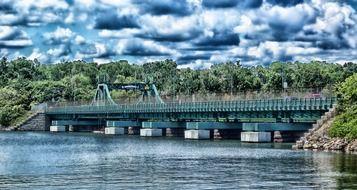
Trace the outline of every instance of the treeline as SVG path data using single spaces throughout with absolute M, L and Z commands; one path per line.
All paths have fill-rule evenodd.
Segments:
M 88 101 L 92 99 L 97 83 L 101 81 L 123 83 L 140 82 L 148 80 L 154 81 L 160 92 L 165 95 L 178 95 L 221 93 L 234 93 L 243 91 L 258 90 L 265 91 L 273 89 L 282 89 L 282 81 L 286 81 L 290 88 L 324 87 L 342 82 L 348 77 L 357 72 L 357 64 L 347 63 L 343 65 L 316 61 L 305 63 L 296 62 L 292 63 L 274 62 L 268 67 L 259 66 L 251 67 L 242 66 L 239 62 L 231 62 L 213 65 L 210 69 L 197 70 L 187 69 L 179 69 L 174 61 L 168 60 L 152 62 L 141 65 L 131 64 L 125 61 L 112 62 L 107 64 L 88 63 L 81 61 L 75 61 L 56 64 L 44 64 L 24 58 L 20 58 L 10 61 L 3 57 L 0 61 L 0 125 L 9 125 L 17 118 L 29 110 L 33 104 L 50 101 Z M 113 92 L 113 98 L 119 98 L 123 96 L 132 96 L 131 92 Z

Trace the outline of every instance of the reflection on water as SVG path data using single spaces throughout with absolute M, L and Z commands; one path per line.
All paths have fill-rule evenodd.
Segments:
M 96 134 L 72 133 L 53 134 L 49 133 L 18 133 L 0 133 L 0 189 L 19 189 L 23 188 L 44 189 L 173 189 L 235 189 L 239 188 L 248 189 L 286 189 L 357 188 L 357 156 L 332 153 L 290 150 L 290 144 L 248 144 L 233 140 L 215 141 L 189 141 L 178 138 L 144 138 L 129 136 L 110 137 Z

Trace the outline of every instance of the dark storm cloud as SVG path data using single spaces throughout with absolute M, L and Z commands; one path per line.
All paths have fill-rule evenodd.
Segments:
M 240 41 L 238 34 L 226 31 L 215 31 L 213 35 L 214 36 L 209 36 L 203 37 L 199 39 L 194 44 L 197 46 L 227 46 L 234 45 L 238 46 Z
M 137 5 L 141 10 L 143 14 L 149 13 L 147 14 L 158 15 L 179 15 L 183 16 L 185 15 L 189 15 L 194 12 L 194 7 L 190 6 L 187 2 L 186 0 L 164 0 L 160 1 L 142 0 L 133 0 L 133 3 Z
M 132 15 L 124 15 L 120 16 L 116 14 L 116 13 L 112 11 L 108 11 L 108 12 L 101 13 L 97 16 L 96 21 L 94 28 L 97 29 L 119 30 L 121 29 L 128 28 L 140 28 L 140 25 L 139 25 L 137 20 L 138 18 Z
M 103 52 L 98 52 L 97 47 L 96 49 L 95 44 L 91 43 L 86 43 L 77 47 L 78 51 L 86 57 L 91 58 L 109 58 L 116 55 L 116 53 L 112 50 L 106 47 Z
M 16 27 L 2 26 L 0 26 L 0 48 L 11 48 L 15 49 L 27 47 L 32 45 L 32 41 L 28 38 L 25 32 L 21 30 Z
M 124 44 L 124 48 L 118 53 L 122 55 L 139 56 L 166 56 L 170 55 L 169 51 L 163 48 L 165 47 L 153 42 L 146 42 L 142 40 L 136 39 L 132 39 L 134 40 L 129 40 L 125 43 Z
M 0 2 L 0 12 L 5 13 L 16 13 L 16 11 L 15 11 L 10 3 L 11 2 Z
M 181 42 L 191 40 L 199 36 L 202 32 L 201 30 L 193 29 L 188 32 L 182 33 L 175 33 L 177 32 L 171 33 L 160 33 L 160 31 L 156 30 L 146 31 L 140 34 L 137 34 L 136 37 L 147 39 L 149 39 L 160 42 Z
M 214 0 L 203 0 L 202 3 L 203 6 L 210 8 L 228 8 L 237 6 L 238 2 L 240 1 L 238 0 L 218 0 L 220 1 Z
M 176 60 L 178 64 L 181 64 L 191 62 L 197 60 L 209 60 L 211 56 L 211 54 L 209 53 L 205 54 L 201 54 L 193 55 L 185 55 L 180 57 Z M 189 53 L 188 51 L 187 53 Z
M 232 8 L 238 6 L 238 5 L 245 8 L 257 8 L 261 6 L 262 4 L 262 0 L 203 0 L 202 3 L 203 6 L 209 8 Z
M 301 13 L 303 10 L 299 8 L 294 9 L 296 10 L 292 9 L 290 10 L 296 12 L 293 14 L 295 14 L 293 19 L 289 19 L 285 13 L 275 14 L 269 15 L 268 17 L 262 18 L 262 22 L 266 22 L 269 26 L 270 31 L 264 31 L 264 35 L 262 36 L 269 37 L 271 36 L 268 34 L 271 34 L 272 36 L 271 40 L 280 41 L 286 41 L 290 40 L 295 37 L 298 32 L 302 31 L 303 27 L 309 24 L 315 23 L 317 17 L 319 13 L 316 10 L 309 14 L 305 13 Z
M 282 7 L 294 6 L 298 4 L 304 3 L 304 0 L 267 0 L 268 3 L 275 5 L 284 6 Z
M 180 48 L 180 50 L 193 51 L 223 51 L 229 49 L 229 46 L 191 46 L 193 47 L 184 48 Z

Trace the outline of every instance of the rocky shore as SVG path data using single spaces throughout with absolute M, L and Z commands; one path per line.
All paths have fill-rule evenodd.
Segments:
M 293 145 L 293 149 L 305 149 L 316 150 L 335 151 L 357 153 L 357 139 L 353 140 L 350 140 L 346 138 L 333 138 L 329 137 L 327 132 L 333 121 L 335 117 L 336 113 L 336 106 L 330 109 L 327 113 L 318 120 L 316 124 L 314 124 L 312 129 L 311 129 Z

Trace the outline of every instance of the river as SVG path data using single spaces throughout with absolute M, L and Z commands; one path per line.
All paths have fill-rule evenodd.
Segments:
M 184 140 L 180 138 L 143 138 L 136 136 L 107 136 L 99 134 L 81 133 L 67 133 L 4 132 L 0 134 L 0 189 L 142 189 L 299 189 L 339 189 L 344 188 L 357 189 L 357 155 L 351 155 L 335 153 L 290 150 L 291 144 L 276 144 L 272 143 L 256 144 L 249 144 L 234 140 L 208 141 L 209 140 L 193 141 Z

